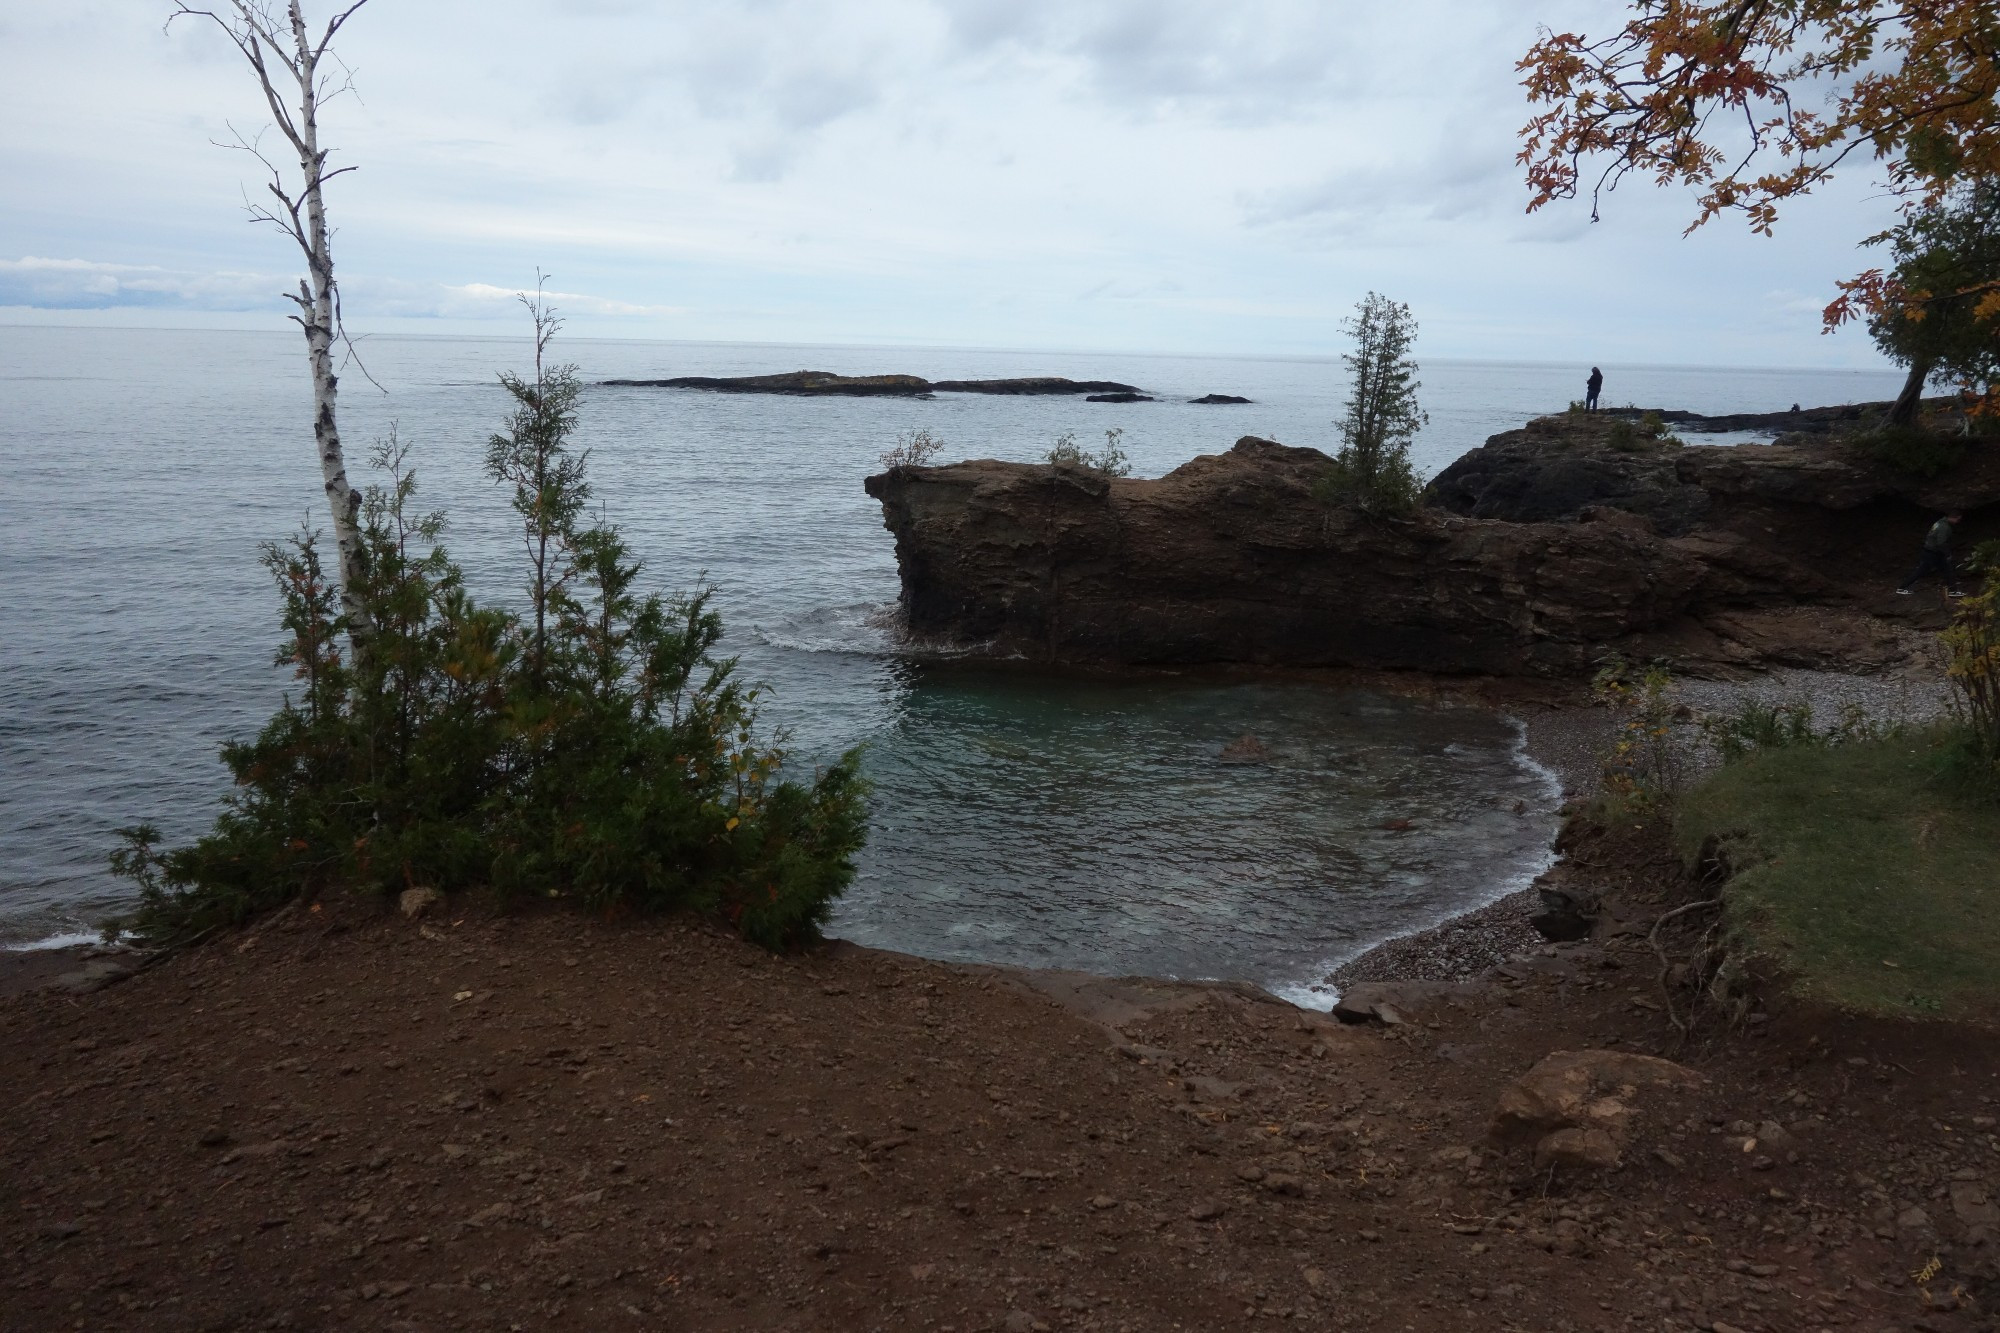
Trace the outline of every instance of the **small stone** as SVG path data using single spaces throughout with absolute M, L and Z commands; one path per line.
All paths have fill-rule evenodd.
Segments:
M 1991 1201 L 1986 1191 L 1975 1182 L 1955 1181 L 1949 1185 L 1949 1196 L 1953 1210 L 1961 1223 L 1969 1227 L 2000 1227 L 2000 1210 Z
M 1090 1207 L 1095 1210 L 1102 1211 L 1117 1207 L 1118 1200 L 1112 1196 L 1105 1194 L 1100 1194 L 1090 1199 Z
M 220 1127 L 211 1127 L 203 1132 L 198 1139 L 198 1145 L 207 1148 L 213 1148 L 227 1146 L 231 1141 L 231 1137 L 228 1132 Z
M 1358 1237 L 1365 1242 L 1376 1243 L 1382 1239 L 1379 1231 L 1368 1228 L 1358 1230 Z
M 412 887 L 402 892 L 398 899 L 399 910 L 405 918 L 414 920 L 423 916 L 440 906 L 444 900 L 442 893 L 435 888 L 425 887 Z
M 1241 1167 L 1237 1172 L 1238 1178 L 1249 1183 L 1256 1183 L 1265 1180 L 1266 1173 L 1262 1167 L 1252 1164 Z
M 1767 1120 L 1758 1125 L 1756 1136 L 1761 1148 L 1775 1157 L 1785 1158 L 1800 1151 L 1802 1144 L 1791 1132 L 1776 1122 Z
M 1209 1200 L 1196 1203 L 1190 1207 L 1187 1214 L 1190 1219 L 1200 1222 L 1216 1220 L 1225 1214 L 1226 1207 L 1217 1201 Z
M 1543 1137 L 1535 1147 L 1535 1161 L 1538 1169 L 1558 1168 L 1573 1169 L 1611 1169 L 1620 1163 L 1618 1144 L 1606 1130 L 1591 1126 L 1560 1129 Z

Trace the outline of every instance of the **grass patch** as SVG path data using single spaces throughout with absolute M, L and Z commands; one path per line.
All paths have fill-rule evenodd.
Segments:
M 1845 1008 L 1877 1014 L 1990 1020 L 2000 1015 L 2000 826 L 2000 805 L 1944 777 L 1953 738 L 1944 730 L 1824 747 L 1795 747 L 1754 752 L 1681 796 L 1674 829 L 1680 853 L 1691 865 L 1711 837 L 1721 841 L 1736 872 L 1726 892 L 1732 929 L 1740 943 L 1780 964 L 1795 992 Z

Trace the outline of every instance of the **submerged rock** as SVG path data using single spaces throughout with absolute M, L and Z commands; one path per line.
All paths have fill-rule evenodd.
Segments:
M 1210 393 L 1199 398 L 1188 400 L 1191 405 L 1238 405 L 1249 404 L 1253 401 L 1244 397 L 1234 395 Z
M 886 396 L 919 397 L 929 395 L 934 390 L 929 381 L 910 375 L 846 376 L 824 371 L 803 370 L 778 374 L 736 377 L 690 376 L 650 380 L 622 379 L 604 381 L 607 386 L 699 389 L 720 392 L 806 396 Z
M 930 381 L 908 374 L 849 376 L 824 371 L 803 370 L 776 374 L 733 377 L 688 376 L 657 379 L 618 379 L 603 381 L 605 386 L 681 388 L 722 392 L 803 396 L 880 396 L 927 397 L 939 391 L 1006 395 L 1132 394 L 1136 397 L 1118 401 L 1138 401 L 1136 387 L 1112 381 L 1074 381 L 1060 377 L 1028 377 L 1011 379 Z
M 1244 735 L 1224 745 L 1218 755 L 1218 761 L 1225 764 L 1240 764 L 1267 763 L 1270 759 L 1270 750 L 1260 739 L 1253 735 Z
M 1086 400 L 1090 402 L 1115 403 L 1153 402 L 1157 400 L 1151 396 L 1128 390 L 1106 393 L 1090 394 Z

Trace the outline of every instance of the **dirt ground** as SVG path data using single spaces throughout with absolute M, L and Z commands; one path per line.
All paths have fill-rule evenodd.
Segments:
M 38 991 L 0 1001 L 0 1330 L 184 1330 L 1208 1330 L 1295 1326 L 1355 1330 L 1990 1330 L 2000 1165 L 1992 1032 L 1859 1021 L 1777 1006 L 1676 1048 L 1643 934 L 1533 949 L 1476 984 L 1410 989 L 1402 1024 L 1348 1026 L 1244 990 L 945 966 L 839 946 L 777 959 L 699 925 L 450 914 L 421 921 L 328 901 L 87 994 Z M 1538 1170 L 1525 1149 L 1497 1155 L 1486 1139 L 1499 1091 L 1550 1051 L 1605 1048 L 1672 1055 L 1707 1077 L 1696 1091 L 1639 1095 L 1640 1124 L 1615 1171 Z M 1625 829 L 1575 846 L 1566 874 L 1609 890 L 1614 910 L 1642 928 L 1677 883 L 1658 831 Z

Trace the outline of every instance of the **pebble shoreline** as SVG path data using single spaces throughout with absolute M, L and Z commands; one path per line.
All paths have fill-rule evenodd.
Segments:
M 1730 713 L 1750 702 L 1768 706 L 1808 704 L 1819 729 L 1837 724 L 1844 709 L 1855 708 L 1877 725 L 1921 726 L 1950 716 L 1954 698 L 1941 673 L 1919 663 L 1896 673 L 1868 676 L 1783 668 L 1739 681 L 1676 679 L 1670 688 L 1673 699 L 1699 716 Z M 1385 941 L 1333 970 L 1327 982 L 1342 989 L 1364 981 L 1459 981 L 1473 979 L 1512 959 L 1540 950 L 1547 943 L 1528 921 L 1540 905 L 1537 892 L 1529 887 L 1423 929 Z M 1597 795 L 1600 764 L 1617 727 L 1613 715 L 1598 706 L 1576 705 L 1527 712 L 1523 718 L 1525 755 L 1557 776 L 1566 802 L 1586 801 Z M 1684 734 L 1684 780 L 1691 781 L 1714 767 L 1718 759 L 1691 725 Z

